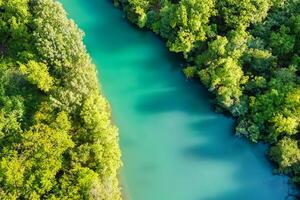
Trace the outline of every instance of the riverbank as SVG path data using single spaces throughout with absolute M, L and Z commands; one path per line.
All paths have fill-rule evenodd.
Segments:
M 233 116 L 236 120 L 235 133 L 240 136 L 244 136 L 254 143 L 261 141 L 269 144 L 268 157 L 277 168 L 277 172 L 289 175 L 294 183 L 299 184 L 298 172 L 300 160 L 300 151 L 298 137 L 300 120 L 299 116 L 300 110 L 299 98 L 300 90 L 298 68 L 300 64 L 298 55 L 300 39 L 298 35 L 300 17 L 299 13 L 300 3 L 289 1 L 279 3 L 261 2 L 262 6 L 258 6 L 257 1 L 245 2 L 241 5 L 234 1 L 213 1 L 209 0 L 200 2 L 195 1 L 155 2 L 146 0 L 142 2 L 121 1 L 115 0 L 115 5 L 119 6 L 126 14 L 129 21 L 141 28 L 150 30 L 163 38 L 170 51 L 182 54 L 186 59 L 186 64 L 183 71 L 187 78 L 194 78 L 200 80 L 215 97 L 214 101 L 218 111 Z M 273 30 L 277 30 L 280 32 L 275 34 Z
M 117 171 L 120 166 L 120 153 L 117 130 L 110 120 L 111 111 L 100 89 L 95 68 L 82 41 L 83 35 L 74 22 L 67 18 L 66 13 L 61 4 L 54 0 L 10 0 L 0 2 L 0 75 L 0 147 L 0 199 L 110 199 L 117 200 L 121 199 L 117 176 Z

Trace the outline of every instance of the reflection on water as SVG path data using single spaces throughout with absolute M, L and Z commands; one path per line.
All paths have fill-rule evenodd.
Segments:
M 267 200 L 283 200 L 287 193 L 287 178 L 273 175 L 271 166 L 265 158 L 263 146 L 250 144 L 242 139 L 233 136 L 233 120 L 212 112 L 209 93 L 198 84 L 189 82 L 183 77 L 180 71 L 180 56 L 169 53 L 162 42 L 152 33 L 138 30 L 128 23 L 121 12 L 113 7 L 111 1 L 105 0 L 79 0 L 75 1 L 61 0 L 72 17 L 86 33 L 85 42 L 92 57 L 98 68 L 102 86 L 105 93 L 112 105 L 114 121 L 120 130 L 120 139 L 123 155 L 124 166 L 122 172 L 123 183 L 131 200 Z

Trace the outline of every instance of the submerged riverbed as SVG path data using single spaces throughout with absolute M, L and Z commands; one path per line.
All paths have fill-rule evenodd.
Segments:
M 79 26 L 86 34 L 85 43 L 94 62 L 97 66 L 102 87 L 105 94 L 112 106 L 114 123 L 120 128 L 120 141 L 124 165 L 121 174 L 125 192 L 130 200 L 282 200 L 287 196 L 288 190 L 287 178 L 282 176 L 276 176 L 272 174 L 272 167 L 265 157 L 263 146 L 251 144 L 244 140 L 233 135 L 233 120 L 214 112 L 211 106 L 210 97 L 206 89 L 197 84 L 186 81 L 180 70 L 180 57 L 168 52 L 162 41 L 152 33 L 139 30 L 127 22 L 121 11 L 115 8 L 110 0 L 61 0 L 70 17 L 74 19 Z

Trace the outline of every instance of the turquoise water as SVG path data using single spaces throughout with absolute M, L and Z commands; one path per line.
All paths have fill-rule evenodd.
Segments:
M 242 139 L 233 136 L 233 121 L 219 114 L 214 113 L 211 107 L 211 98 L 206 90 L 198 84 L 186 81 L 180 71 L 181 58 L 168 52 L 163 43 L 153 34 L 149 32 L 138 30 L 124 19 L 122 12 L 114 8 L 110 0 L 61 0 L 70 15 L 86 34 L 85 41 L 87 48 L 98 68 L 99 74 L 104 92 L 112 105 L 114 122 L 120 128 L 120 141 L 123 155 L 122 159 L 124 163 L 121 175 L 126 195 L 129 200 L 283 200 L 288 192 L 287 178 L 272 175 L 272 168 L 265 158 L 263 146 L 250 144 Z

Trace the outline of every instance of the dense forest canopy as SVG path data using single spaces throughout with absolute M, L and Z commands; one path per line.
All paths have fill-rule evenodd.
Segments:
M 92 199 L 103 200 L 111 199 L 116 200 L 120 199 L 120 192 L 117 177 L 117 171 L 120 166 L 120 153 L 118 145 L 117 129 L 111 124 L 109 104 L 100 93 L 95 69 L 82 41 L 83 34 L 71 20 L 67 19 L 66 14 L 59 2 L 52 0 L 0 0 L 0 160 L 0 199 L 29 199 L 33 200 L 42 199 Z
M 168 47 L 171 51 L 183 54 L 187 62 L 184 72 L 187 77 L 198 79 L 215 95 L 218 110 L 229 113 L 237 119 L 236 134 L 245 136 L 254 142 L 264 141 L 270 144 L 269 154 L 271 159 L 278 167 L 278 171 L 291 175 L 293 181 L 300 185 L 300 150 L 299 145 L 300 135 L 299 131 L 300 113 L 300 21 L 300 0 L 295 0 L 114 0 L 115 4 L 123 8 L 127 15 L 128 19 L 142 28 L 147 28 L 164 38 Z

